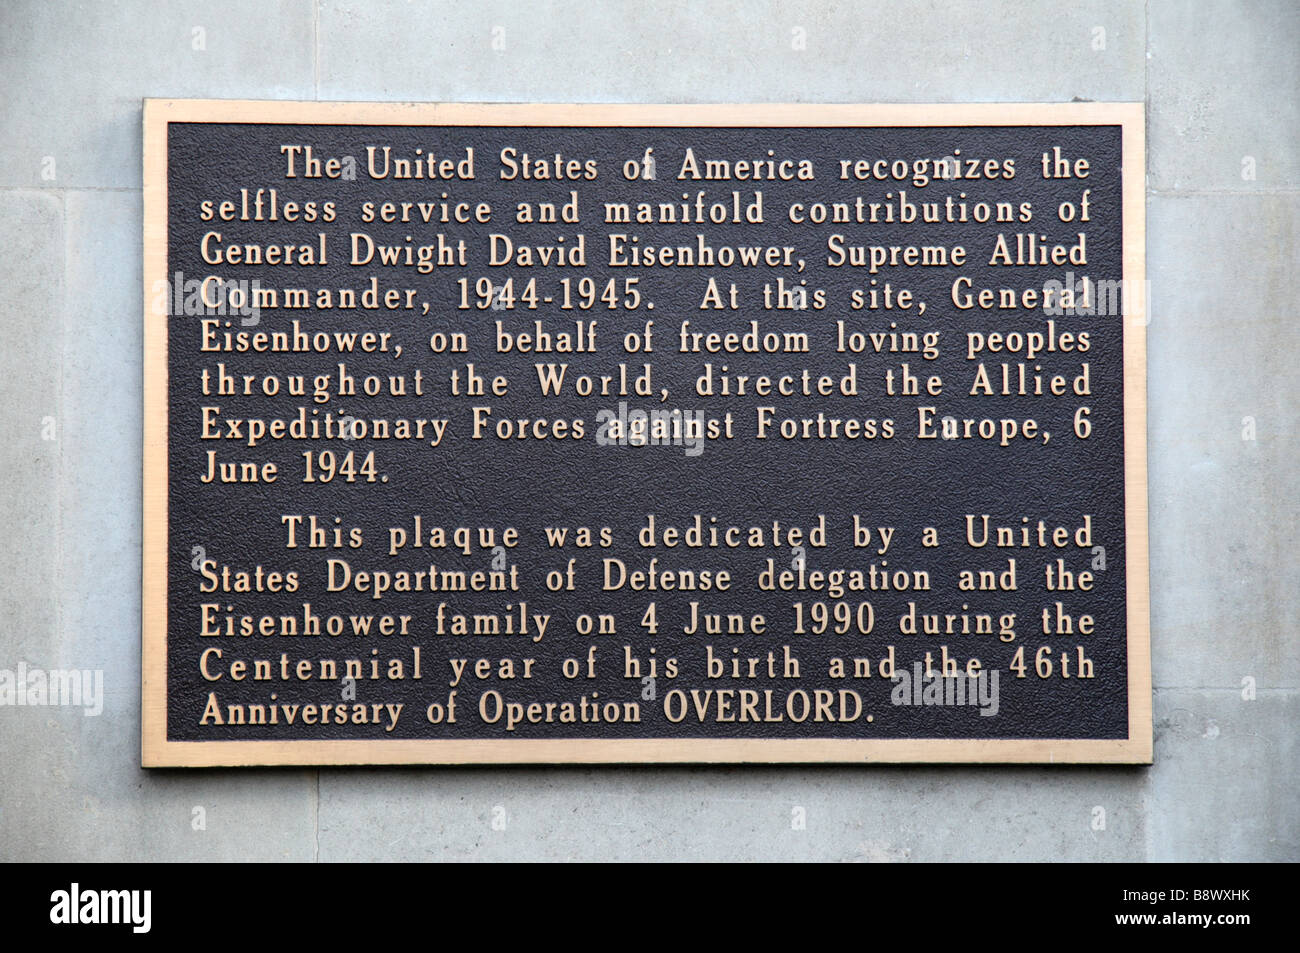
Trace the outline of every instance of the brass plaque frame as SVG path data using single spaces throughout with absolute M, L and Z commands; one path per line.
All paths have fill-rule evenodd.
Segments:
M 153 289 L 167 278 L 167 127 L 170 122 L 486 126 L 733 126 L 744 127 L 997 126 L 1105 125 L 1122 127 L 1123 277 L 1127 288 L 1145 282 L 1145 129 L 1142 103 L 890 105 L 638 105 L 388 104 L 150 99 L 144 105 L 143 195 L 144 213 L 144 382 L 142 664 L 142 763 L 145 767 L 271 765 L 560 763 L 1150 763 L 1152 759 L 1152 707 L 1149 637 L 1149 579 L 1146 438 L 1146 323 L 1126 317 L 1123 328 L 1128 699 L 1128 738 L 1110 740 L 1066 739 L 643 739 L 173 741 L 166 738 L 167 544 L 168 482 L 167 319 L 150 311 Z

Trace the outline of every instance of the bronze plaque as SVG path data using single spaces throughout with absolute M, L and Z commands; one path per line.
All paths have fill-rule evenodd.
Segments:
M 148 100 L 144 117 L 145 387 L 143 607 L 143 763 L 148 766 L 553 762 L 1150 762 L 1151 751 L 1145 431 L 1144 139 L 1141 104 L 866 106 L 425 105 Z

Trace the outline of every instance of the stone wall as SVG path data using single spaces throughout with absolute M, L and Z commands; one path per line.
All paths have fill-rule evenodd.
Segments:
M 1300 562 L 1284 531 L 1297 525 L 1296 408 L 1300 406 L 1300 322 L 1286 285 L 1296 265 L 1300 194 L 1300 7 L 1290 0 L 898 2 L 540 3 L 325 0 L 75 3 L 64 0 L 9 0 L 0 6 L 0 461 L 1 664 L 103 670 L 106 707 L 96 718 L 65 708 L 0 708 L 0 859 L 382 859 L 1300 860 L 1297 724 L 1300 720 Z M 821 102 L 1146 101 L 1149 121 L 1148 188 L 1150 512 L 1155 764 L 1149 768 L 1044 767 L 622 768 L 144 771 L 138 767 L 141 477 L 141 98 L 150 96 L 321 100 L 629 102 Z

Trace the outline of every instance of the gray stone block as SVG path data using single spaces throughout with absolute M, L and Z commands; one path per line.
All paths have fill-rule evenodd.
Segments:
M 1292 0 L 1223 0 L 1194 4 L 1173 0 L 1151 0 L 1148 5 L 1149 185 L 1155 189 L 1294 189 L 1300 186 L 1300 151 L 1296 147 L 1300 116 L 1300 9 Z M 1253 161 L 1253 179 L 1243 176 L 1249 169 L 1248 159 Z
M 1172 691 L 1158 691 L 1155 702 L 1155 763 L 1151 770 L 1148 826 L 1150 831 L 1149 861 L 1259 862 L 1300 860 L 1300 816 L 1295 795 L 1296 767 L 1300 749 L 1295 725 L 1300 721 L 1300 693 L 1290 690 L 1263 691 L 1252 701 L 1244 700 L 1240 691 Z
M 1143 769 L 838 768 L 807 771 L 765 767 L 456 769 L 366 772 L 321 771 L 320 852 L 321 860 L 519 860 L 768 861 L 804 859 L 874 862 L 964 860 L 1143 859 L 1146 844 Z M 371 809 L 376 787 L 385 791 L 384 812 Z
M 99 717 L 87 717 L 74 708 L 28 708 L 5 713 L 14 734 L 5 741 L 6 769 L 0 779 L 0 861 L 78 861 L 278 860 L 311 861 L 314 856 L 314 771 L 147 772 L 139 767 L 138 710 L 110 703 Z
M 0 63 L 4 63 L 4 110 L 0 114 L 0 186 L 140 188 L 141 181 L 141 102 L 143 97 L 285 99 L 314 99 L 314 5 L 306 0 L 214 0 L 162 4 L 139 0 L 105 3 L 74 3 L 67 0 L 0 4 Z
M 819 2 L 794 7 L 773 1 L 709 6 L 696 4 L 484 3 L 470 7 L 441 0 L 421 0 L 396 7 L 379 7 L 357 0 L 322 0 L 320 24 L 321 99 L 587 102 L 856 102 L 1141 100 L 1144 93 L 1144 20 L 1141 6 L 1117 1 L 1063 5 L 1044 16 L 1028 16 L 1023 5 L 1009 0 L 986 5 L 875 2 L 851 4 Z
M 60 608 L 60 520 L 58 482 L 64 426 L 59 400 L 64 291 L 64 209 L 59 196 L 31 191 L 0 191 L 0 247 L 6 251 L 0 261 L 0 323 L 5 339 L 0 351 L 0 432 L 3 436 L 4 474 L 0 490 L 0 514 L 9 542 L 0 549 L 0 609 L 6 621 L 6 634 L 0 645 L 0 668 L 12 669 L 20 661 L 48 667 L 58 650 L 56 634 Z M 7 711 L 0 709 L 0 738 L 4 737 Z
M 1282 527 L 1294 525 L 1300 515 L 1300 478 L 1295 469 L 1295 407 L 1300 404 L 1300 379 L 1294 369 L 1300 334 L 1284 292 L 1296 254 L 1300 196 L 1237 195 L 1157 196 L 1149 202 L 1148 270 L 1152 285 L 1149 336 L 1149 443 L 1153 672 L 1157 687 L 1239 687 L 1243 677 L 1253 676 L 1261 686 L 1300 688 L 1300 661 L 1295 650 L 1300 569 Z
M 60 426 L 56 458 L 42 459 L 24 424 L 6 452 L 6 466 L 35 458 L 19 476 L 22 493 L 0 495 L 5 517 L 29 531 L 27 545 L 4 550 L 3 611 L 21 621 L 0 665 L 12 669 L 15 651 L 31 666 L 102 672 L 103 712 L 87 716 L 78 706 L 0 708 L 0 748 L 5 756 L 0 776 L 0 860 L 311 860 L 315 853 L 315 773 L 311 771 L 249 772 L 147 772 L 139 767 L 140 419 L 140 261 L 123 260 L 122 250 L 138 246 L 142 220 L 138 192 L 67 193 L 65 242 L 63 207 L 55 197 L 31 193 L 0 192 L 0 246 L 24 249 L 13 270 L 0 271 L 0 320 L 19 347 L 3 351 L 4 404 L 20 411 L 10 422 L 31 422 L 32 410 L 55 405 Z M 26 326 L 38 332 L 27 336 L 12 332 Z M 26 402 L 40 394 L 38 408 Z

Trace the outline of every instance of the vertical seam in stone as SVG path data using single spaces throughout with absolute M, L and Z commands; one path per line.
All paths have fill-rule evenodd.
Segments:
M 1150 18 L 1149 14 L 1150 0 L 1144 1 L 1143 69 L 1143 83 L 1145 167 L 1143 171 L 1144 207 L 1148 205 L 1152 197 L 1152 191 L 1148 186 L 1153 152 L 1150 134 L 1150 89 L 1149 74 L 1151 46 Z M 1145 861 L 1149 864 L 1153 859 L 1153 826 L 1151 822 L 1149 796 L 1152 773 L 1155 769 L 1154 764 L 1151 769 L 1142 772 L 1142 793 L 1139 800 L 1141 821 L 1143 825 L 1143 838 Z M 1155 702 L 1155 676 L 1153 655 L 1152 688 L 1152 730 L 1154 734 Z M 1153 739 L 1153 762 L 1155 758 L 1154 737 Z M 1151 274 L 1148 265 L 1147 278 Z M 1149 223 L 1149 209 L 1147 217 Z
M 64 643 L 64 582 L 67 575 L 65 571 L 63 530 L 65 503 L 71 495 L 65 464 L 65 447 L 69 434 L 65 410 L 67 402 L 64 390 L 64 369 L 69 338 L 68 320 L 70 311 L 67 290 L 72 259 L 69 253 L 70 227 L 68 212 L 69 192 L 56 190 L 55 195 L 59 203 L 63 262 L 57 272 L 60 277 L 60 287 L 56 298 L 61 328 L 56 374 L 55 405 L 57 488 L 55 494 L 54 528 L 56 541 L 54 575 L 52 591 L 58 594 L 55 603 L 54 632 L 57 642 L 60 667 L 67 667 L 62 657 Z M 80 664 L 75 662 L 71 667 L 81 668 Z

